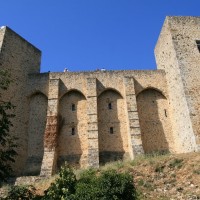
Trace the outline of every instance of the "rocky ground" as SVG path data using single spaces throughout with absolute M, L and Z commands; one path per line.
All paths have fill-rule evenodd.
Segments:
M 134 161 L 133 160 L 130 164 L 134 166 L 128 170 L 133 174 L 134 180 L 136 187 L 140 194 L 140 199 L 144 199 L 153 200 L 157 199 L 170 200 L 179 200 L 177 199 L 186 200 L 193 200 L 200 199 L 200 153 L 190 153 L 192 154 L 171 155 L 148 157 Z

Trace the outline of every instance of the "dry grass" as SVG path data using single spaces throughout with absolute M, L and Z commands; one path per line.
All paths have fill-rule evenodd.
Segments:
M 138 157 L 131 161 L 119 161 L 108 163 L 98 169 L 96 169 L 97 173 L 103 170 L 113 169 L 122 172 L 126 171 L 130 173 L 133 177 L 134 182 L 139 195 L 139 200 L 173 200 L 191 200 L 200 199 L 200 153 L 195 153 L 175 155 L 166 154 L 162 155 L 154 153 L 156 154 L 138 156 Z M 37 194 L 42 195 L 44 192 L 56 178 L 58 176 L 53 176 L 52 178 L 46 179 L 41 180 L 33 184 L 37 190 Z M 80 175 L 84 170 L 80 169 L 74 171 L 78 179 Z M 9 189 L 8 184 L 3 187 Z

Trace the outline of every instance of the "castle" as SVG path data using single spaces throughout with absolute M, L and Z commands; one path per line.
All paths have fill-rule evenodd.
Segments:
M 164 24 L 155 49 L 155 54 L 157 65 L 157 70 L 103 71 L 81 72 L 40 73 L 40 66 L 41 52 L 9 28 L 1 26 L 0 33 L 0 63 L 1 69 L 9 70 L 13 81 L 8 91 L 4 94 L 4 98 L 11 101 L 16 107 L 15 112 L 16 116 L 13 120 L 14 128 L 10 131 L 18 137 L 18 156 L 13 167 L 17 175 L 41 175 L 50 176 L 66 161 L 72 165 L 82 167 L 97 167 L 101 164 L 118 159 L 132 159 L 139 154 L 161 151 L 168 151 L 174 153 L 182 153 L 200 151 L 200 41 L 200 17 L 166 17 Z

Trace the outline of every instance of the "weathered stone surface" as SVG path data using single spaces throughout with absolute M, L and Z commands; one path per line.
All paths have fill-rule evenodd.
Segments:
M 164 24 L 157 44 L 155 49 L 155 53 L 158 66 L 158 69 L 164 69 L 166 72 L 167 87 L 169 95 L 169 117 L 171 118 L 173 145 L 172 149 L 176 152 L 190 152 L 198 149 L 198 138 L 200 134 L 200 127 L 199 125 L 200 119 L 199 108 L 200 96 L 198 95 L 200 90 L 200 83 L 199 79 L 200 71 L 199 65 L 200 61 L 199 51 L 197 47 L 196 40 L 199 40 L 200 36 L 200 32 L 199 28 L 200 22 L 200 17 L 167 17 Z
M 66 161 L 73 165 L 84 167 L 99 167 L 99 161 L 103 163 L 118 159 L 133 158 L 138 154 L 156 151 L 167 151 L 180 153 L 200 150 L 200 80 L 200 58 L 197 43 L 200 38 L 200 17 L 167 17 L 156 46 L 155 53 L 158 66 L 158 70 L 99 71 L 87 72 L 43 73 L 39 73 L 41 52 L 7 27 L 0 28 L 0 68 L 10 70 L 13 81 L 10 88 L 3 96 L 6 100 L 11 100 L 16 107 L 16 116 L 13 120 L 14 128 L 10 131 L 19 137 L 18 155 L 14 168 L 16 174 L 39 174 L 45 176 L 51 175 Z

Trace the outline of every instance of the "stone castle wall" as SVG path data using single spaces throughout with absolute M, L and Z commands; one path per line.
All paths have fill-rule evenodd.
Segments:
M 199 18 L 192 18 L 168 17 L 165 22 L 155 50 L 158 67 L 158 70 L 150 70 L 140 71 L 136 70 L 122 71 L 65 72 L 61 73 L 39 73 L 40 52 L 35 48 L 8 28 L 0 28 L 0 42 L 1 46 L 0 63 L 5 69 L 9 69 L 13 75 L 15 81 L 7 95 L 17 107 L 16 117 L 14 121 L 16 135 L 20 131 L 20 146 L 18 150 L 20 157 L 16 163 L 17 173 L 27 175 L 52 175 L 65 161 L 76 167 L 96 167 L 107 162 L 122 159 L 132 159 L 139 154 L 157 151 L 166 151 L 179 153 L 198 150 L 199 138 L 199 120 L 198 108 L 199 101 L 198 92 L 198 65 L 199 61 L 196 41 L 200 35 Z
M 198 95 L 200 87 L 199 86 L 200 82 L 198 80 L 200 73 L 199 63 L 200 63 L 199 51 L 197 47 L 196 41 L 200 36 L 199 26 L 200 24 L 200 18 L 196 17 L 167 17 L 160 35 L 155 51 L 158 69 L 163 69 L 166 71 L 166 75 L 168 84 L 168 91 L 170 95 L 170 108 L 172 115 L 172 123 L 174 139 L 176 140 L 176 151 L 179 152 L 181 148 L 186 152 L 197 150 L 199 143 L 199 118 L 200 116 L 198 111 L 199 109 L 199 95 Z
M 16 135 L 19 139 L 18 140 L 19 145 L 18 150 L 19 155 L 16 160 L 15 167 L 16 172 L 20 173 L 25 165 L 27 156 L 28 140 L 28 130 L 29 108 L 29 104 L 28 99 L 25 95 L 28 83 L 28 73 L 39 73 L 40 67 L 40 62 L 41 52 L 10 29 L 6 27 L 0 29 L 0 65 L 1 69 L 5 69 L 9 71 L 11 75 L 12 82 L 7 93 L 3 94 L 4 100 L 9 100 L 16 106 L 15 111 L 16 117 L 13 121 L 13 128 L 11 128 L 11 133 Z

